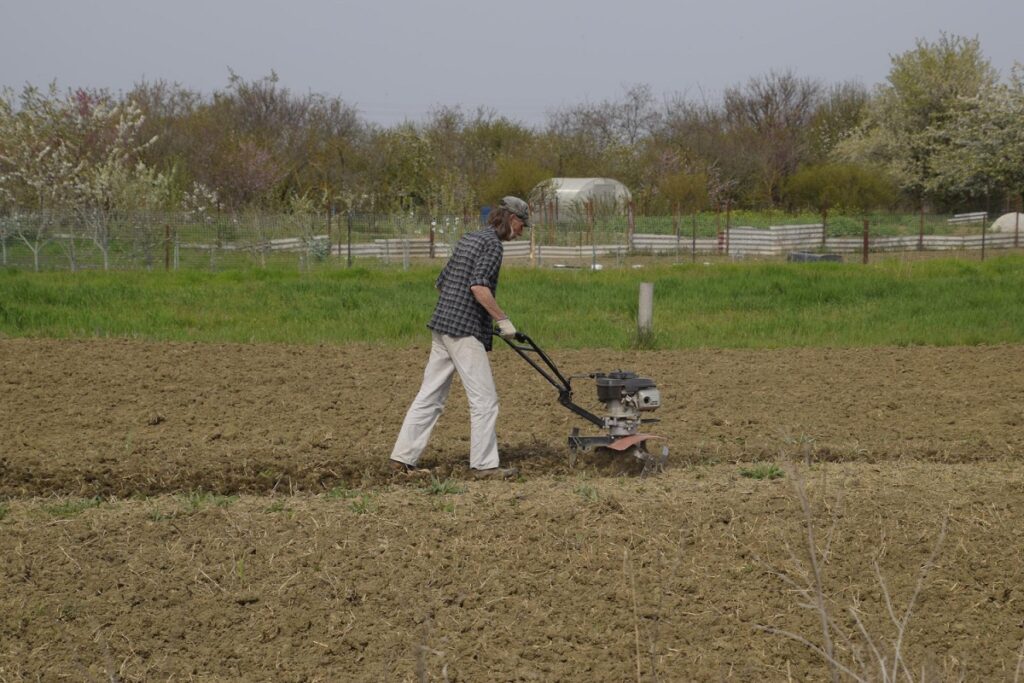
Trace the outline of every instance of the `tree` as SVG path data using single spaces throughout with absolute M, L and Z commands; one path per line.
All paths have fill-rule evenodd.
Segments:
M 856 131 L 863 122 L 872 96 L 865 86 L 855 81 L 848 81 L 830 87 L 819 102 L 809 122 L 808 139 L 808 162 L 813 163 L 824 163 L 830 160 L 837 145 Z
M 745 86 L 726 88 L 723 104 L 725 123 L 730 136 L 742 143 L 744 154 L 733 156 L 732 162 L 746 161 L 747 168 L 738 171 L 737 176 L 746 176 L 754 183 L 752 200 L 764 200 L 776 205 L 781 199 L 782 185 L 786 178 L 797 170 L 808 154 L 808 129 L 821 97 L 822 87 L 817 81 L 797 77 L 792 71 L 773 72 L 750 80 Z
M 636 192 L 644 183 L 644 145 L 661 125 L 662 115 L 656 107 L 650 85 L 638 84 L 627 88 L 622 99 L 617 101 L 606 100 L 596 104 L 585 103 L 557 110 L 550 114 L 544 137 L 546 153 L 540 164 L 550 168 L 555 176 L 606 176 L 618 179 Z
M 1008 83 L 995 85 L 973 97 L 962 99 L 955 116 L 947 117 L 929 128 L 929 134 L 936 147 L 931 160 L 932 174 L 926 185 L 927 191 L 942 195 L 960 195 L 971 198 L 989 197 L 1000 192 L 1013 193 L 1024 198 L 1024 92 L 1024 65 L 1016 63 Z
M 996 73 L 983 54 L 978 40 L 943 33 L 935 44 L 919 39 L 914 49 L 892 58 L 892 66 L 886 83 L 877 90 L 861 129 L 837 146 L 837 157 L 843 161 L 882 165 L 906 193 L 923 200 L 933 184 L 932 157 L 937 145 L 929 128 L 956 113 L 964 99 L 976 97 L 996 83 Z
M 13 97 L 8 91 L 5 105 L 0 111 L 0 183 L 6 196 L 14 197 L 20 206 L 38 211 L 38 220 L 21 222 L 18 236 L 33 253 L 37 271 L 41 249 L 56 238 L 53 228 L 59 220 L 64 231 L 58 242 L 66 252 L 72 271 L 77 267 L 77 238 L 89 237 L 102 254 L 105 268 L 109 267 L 111 230 L 118 216 L 130 209 L 151 207 L 163 201 L 165 177 L 143 164 L 140 156 L 150 142 L 139 135 L 143 119 L 140 110 L 131 103 L 119 103 L 103 91 L 74 90 L 61 95 L 52 83 L 46 93 L 28 85 L 22 92 L 15 108 L 12 103 Z
M 785 191 L 788 200 L 795 207 L 813 207 L 821 214 L 823 223 L 827 223 L 828 214 L 834 208 L 852 212 L 863 211 L 892 203 L 895 196 L 894 188 L 883 172 L 878 169 L 849 164 L 822 164 L 803 168 L 787 180 Z

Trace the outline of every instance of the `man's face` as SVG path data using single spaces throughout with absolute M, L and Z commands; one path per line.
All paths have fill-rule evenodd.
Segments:
M 522 235 L 524 229 L 525 223 L 518 215 L 512 214 L 510 219 L 511 235 L 510 240 L 513 240 Z

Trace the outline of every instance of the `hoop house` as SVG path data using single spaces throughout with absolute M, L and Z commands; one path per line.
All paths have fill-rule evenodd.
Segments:
M 530 201 L 536 211 L 542 213 L 555 222 L 580 220 L 586 217 L 588 211 L 593 211 L 595 215 L 623 214 L 631 200 L 631 193 L 624 184 L 614 179 L 599 177 L 575 178 L 555 177 L 540 183 L 531 191 Z

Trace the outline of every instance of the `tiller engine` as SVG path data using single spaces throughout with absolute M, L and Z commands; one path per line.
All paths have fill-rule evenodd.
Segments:
M 593 448 L 631 454 L 643 463 L 642 475 L 663 471 L 668 455 L 668 446 L 662 446 L 657 455 L 647 451 L 647 441 L 665 438 L 640 431 L 643 425 L 659 422 L 657 418 L 644 418 L 644 414 L 656 410 L 661 404 L 660 392 L 652 379 L 641 377 L 632 372 L 619 370 L 606 373 L 600 372 L 565 377 L 548 356 L 527 334 L 516 333 L 514 340 L 505 339 L 509 346 L 559 391 L 558 402 L 571 411 L 607 433 L 600 435 L 583 436 L 578 428 L 574 428 L 568 438 L 571 464 L 575 462 L 575 452 Z M 603 418 L 574 403 L 571 379 L 592 378 L 596 385 L 598 400 L 604 404 L 607 415 Z

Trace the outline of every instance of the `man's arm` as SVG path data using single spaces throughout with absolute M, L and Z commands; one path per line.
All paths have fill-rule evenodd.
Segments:
M 473 295 L 477 301 L 491 316 L 495 320 L 502 320 L 508 317 L 498 304 L 494 296 L 489 287 L 482 285 L 475 285 L 470 288 Z

